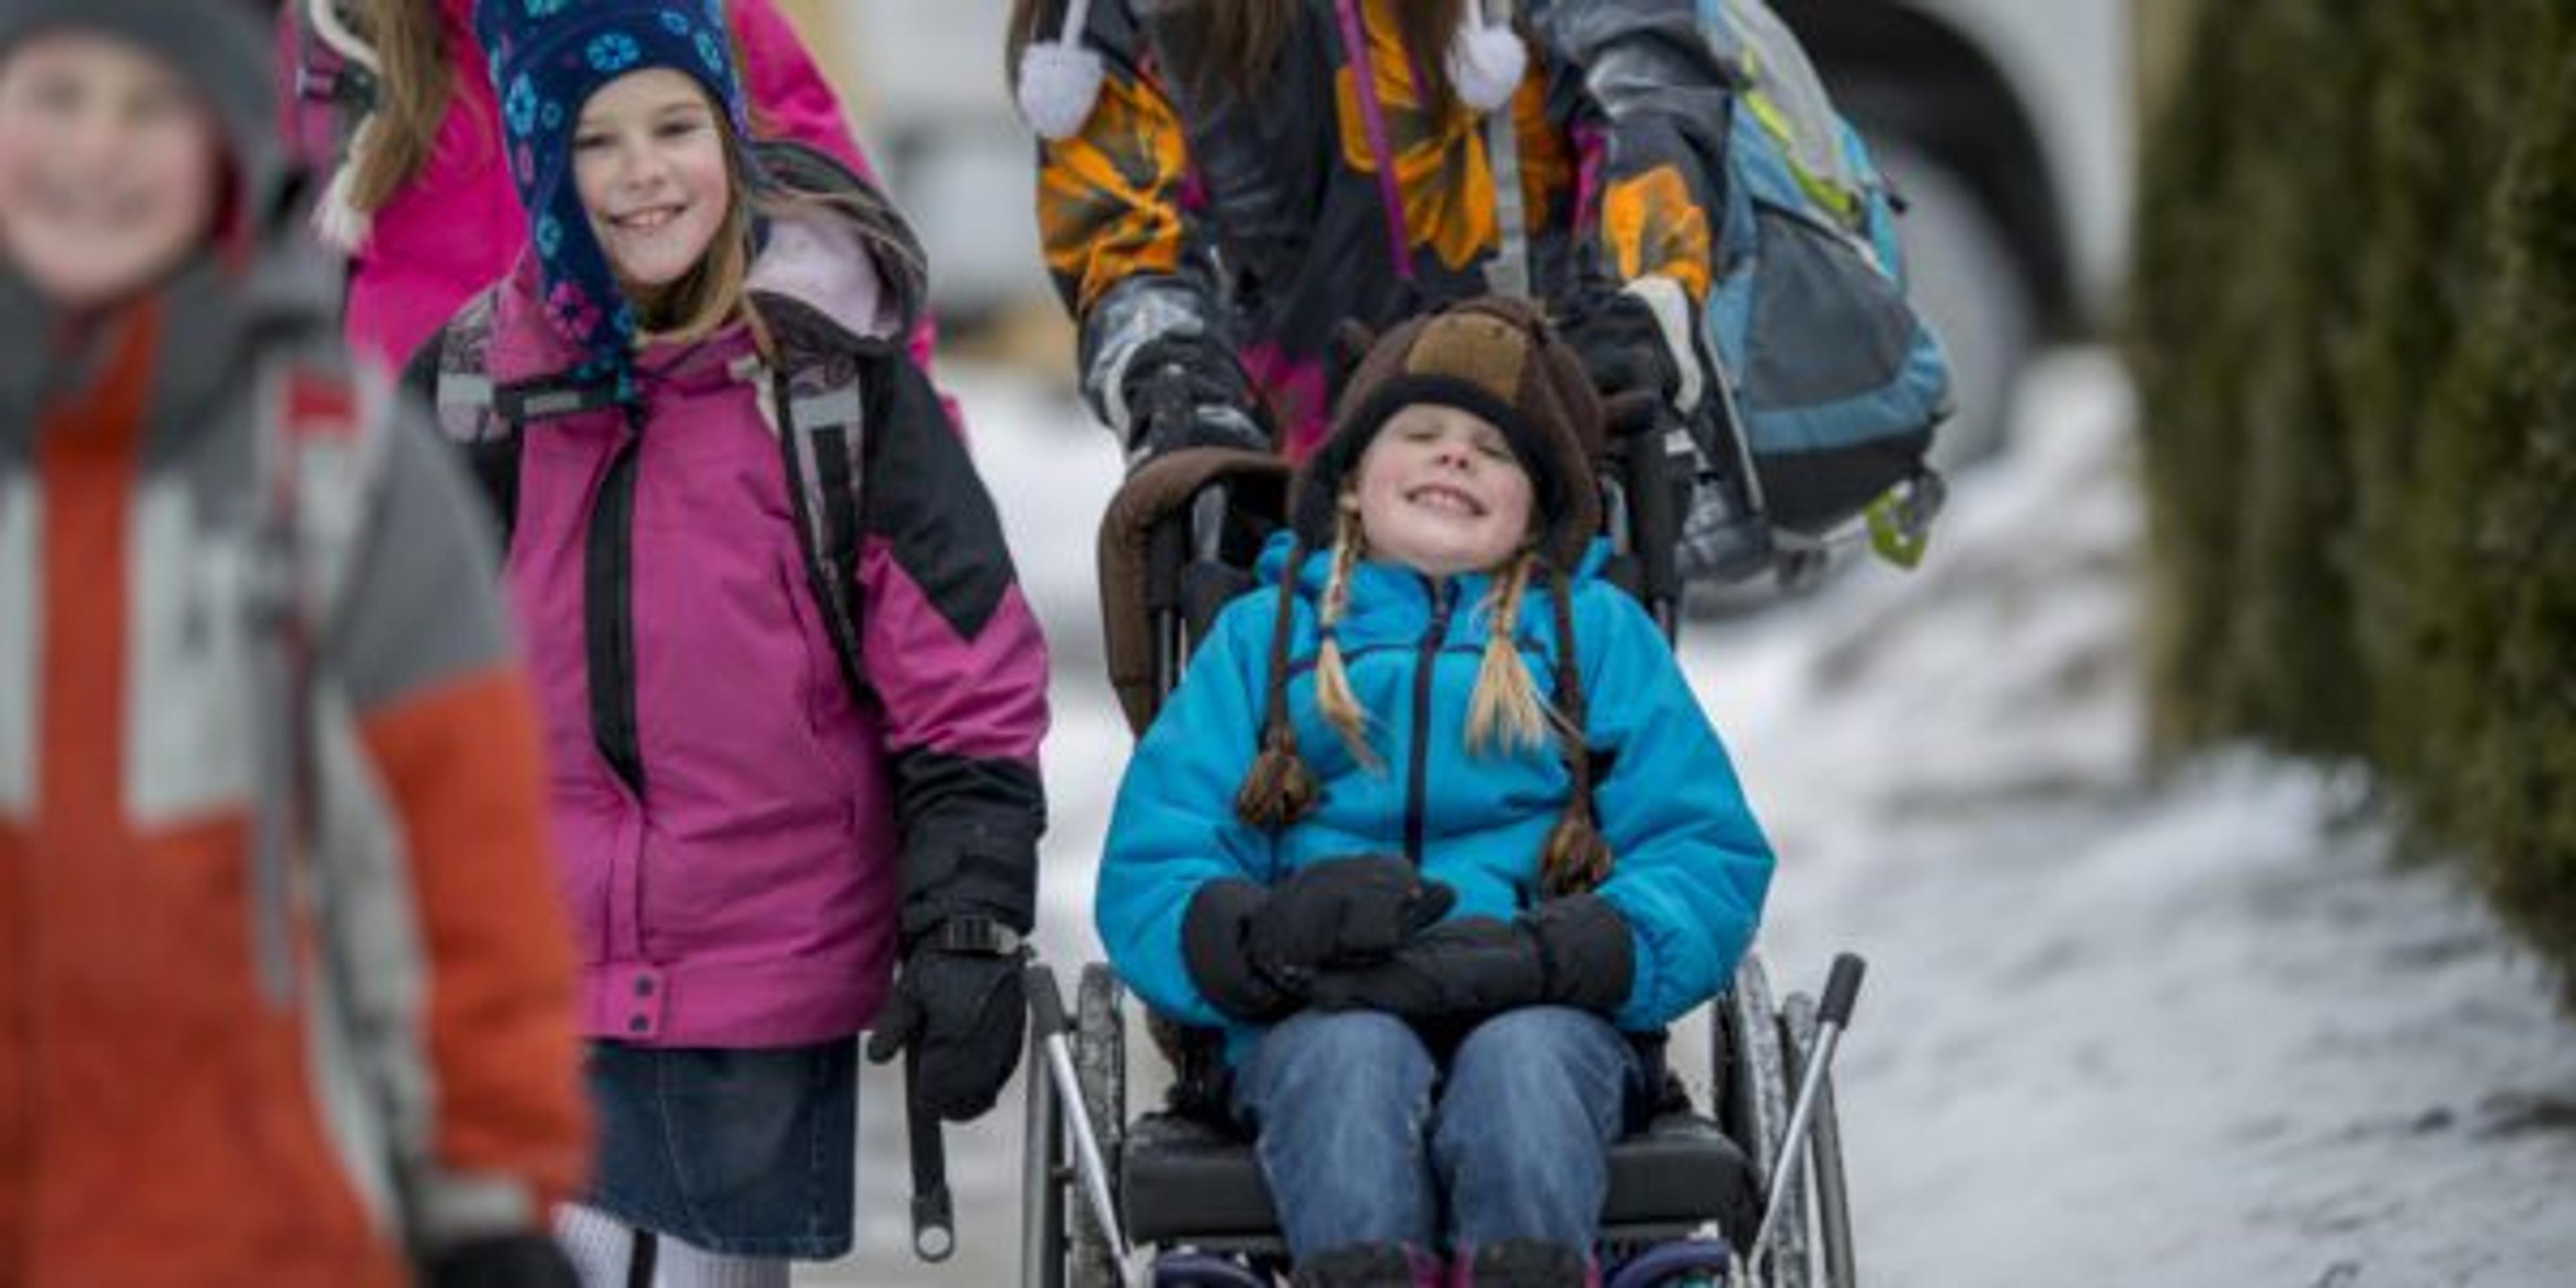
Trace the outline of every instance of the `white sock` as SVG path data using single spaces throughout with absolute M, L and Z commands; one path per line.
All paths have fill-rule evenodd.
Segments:
M 555 1209 L 555 1238 L 575 1268 L 583 1288 L 627 1288 L 637 1236 L 636 1231 L 595 1208 L 567 1202 Z
M 789 1288 L 791 1263 L 784 1259 L 730 1256 L 702 1250 L 667 1236 L 659 1241 L 658 1288 Z

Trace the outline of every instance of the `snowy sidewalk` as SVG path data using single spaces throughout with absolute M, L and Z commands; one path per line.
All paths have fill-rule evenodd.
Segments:
M 1775 971 L 1808 988 L 1833 949 L 1861 950 L 1874 967 L 1844 1064 L 1842 1104 L 1864 1274 L 1873 1285 L 2273 1285 L 2330 1288 L 2576 1284 L 2576 1030 L 2552 1012 L 2541 968 L 2511 945 L 2448 871 L 2399 872 L 2361 780 L 2243 752 L 2218 756 L 2151 783 L 2142 764 L 2140 518 L 2128 389 L 2116 366 L 2090 355 L 2056 361 L 2026 387 L 2012 460 L 1962 482 L 1920 574 L 1866 568 L 1795 611 L 1697 634 L 1689 661 L 1783 856 L 1764 944 Z

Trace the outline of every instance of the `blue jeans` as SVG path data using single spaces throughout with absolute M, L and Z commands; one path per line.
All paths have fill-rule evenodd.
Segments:
M 1505 1239 L 1532 1239 L 1585 1250 L 1595 1241 L 1607 1186 L 1606 1151 L 1628 1127 L 1632 1106 L 1644 1104 L 1645 1072 L 1633 1046 L 1602 1017 L 1563 1007 L 1532 1007 L 1501 1013 L 1467 1033 L 1442 1067 L 1433 1050 L 1406 1022 L 1377 1011 L 1301 1012 L 1261 1035 L 1236 1072 L 1233 1110 L 1254 1137 L 1292 1259 L 1369 1242 L 1462 1249 Z

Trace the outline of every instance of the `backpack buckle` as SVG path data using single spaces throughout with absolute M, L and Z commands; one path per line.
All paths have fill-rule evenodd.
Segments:
M 1872 551 L 1899 568 L 1910 570 L 1918 567 L 1928 546 L 1930 527 L 1946 502 L 1946 482 L 1928 468 L 1885 492 L 1864 510 Z

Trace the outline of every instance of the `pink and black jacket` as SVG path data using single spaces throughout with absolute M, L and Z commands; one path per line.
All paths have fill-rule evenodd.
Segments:
M 899 942 L 961 914 L 987 916 L 1026 933 L 1033 918 L 1035 846 L 1045 818 L 1036 757 L 1047 719 L 1045 650 L 987 493 L 929 385 L 902 352 L 921 292 L 919 260 L 899 222 L 817 203 L 766 226 L 749 285 L 778 361 L 768 361 L 740 324 L 692 345 L 651 344 L 634 355 L 631 402 L 565 379 L 583 355 L 549 324 L 532 259 L 464 307 L 410 368 L 497 502 L 508 539 L 504 581 L 523 628 L 544 718 L 552 813 L 584 971 L 583 1022 L 588 1034 L 655 1046 L 764 1047 L 823 1040 L 860 1031 L 885 999 Z M 784 418 L 839 398 L 859 446 L 845 462 L 821 464 L 803 502 L 782 452 Z M 846 507 L 852 550 L 811 560 L 798 534 L 809 504 Z M 766 166 L 856 184 L 817 154 L 763 152 Z M 848 601 L 856 675 L 845 674 L 833 600 Z M 816 579 L 845 572 L 850 595 L 820 595 Z

